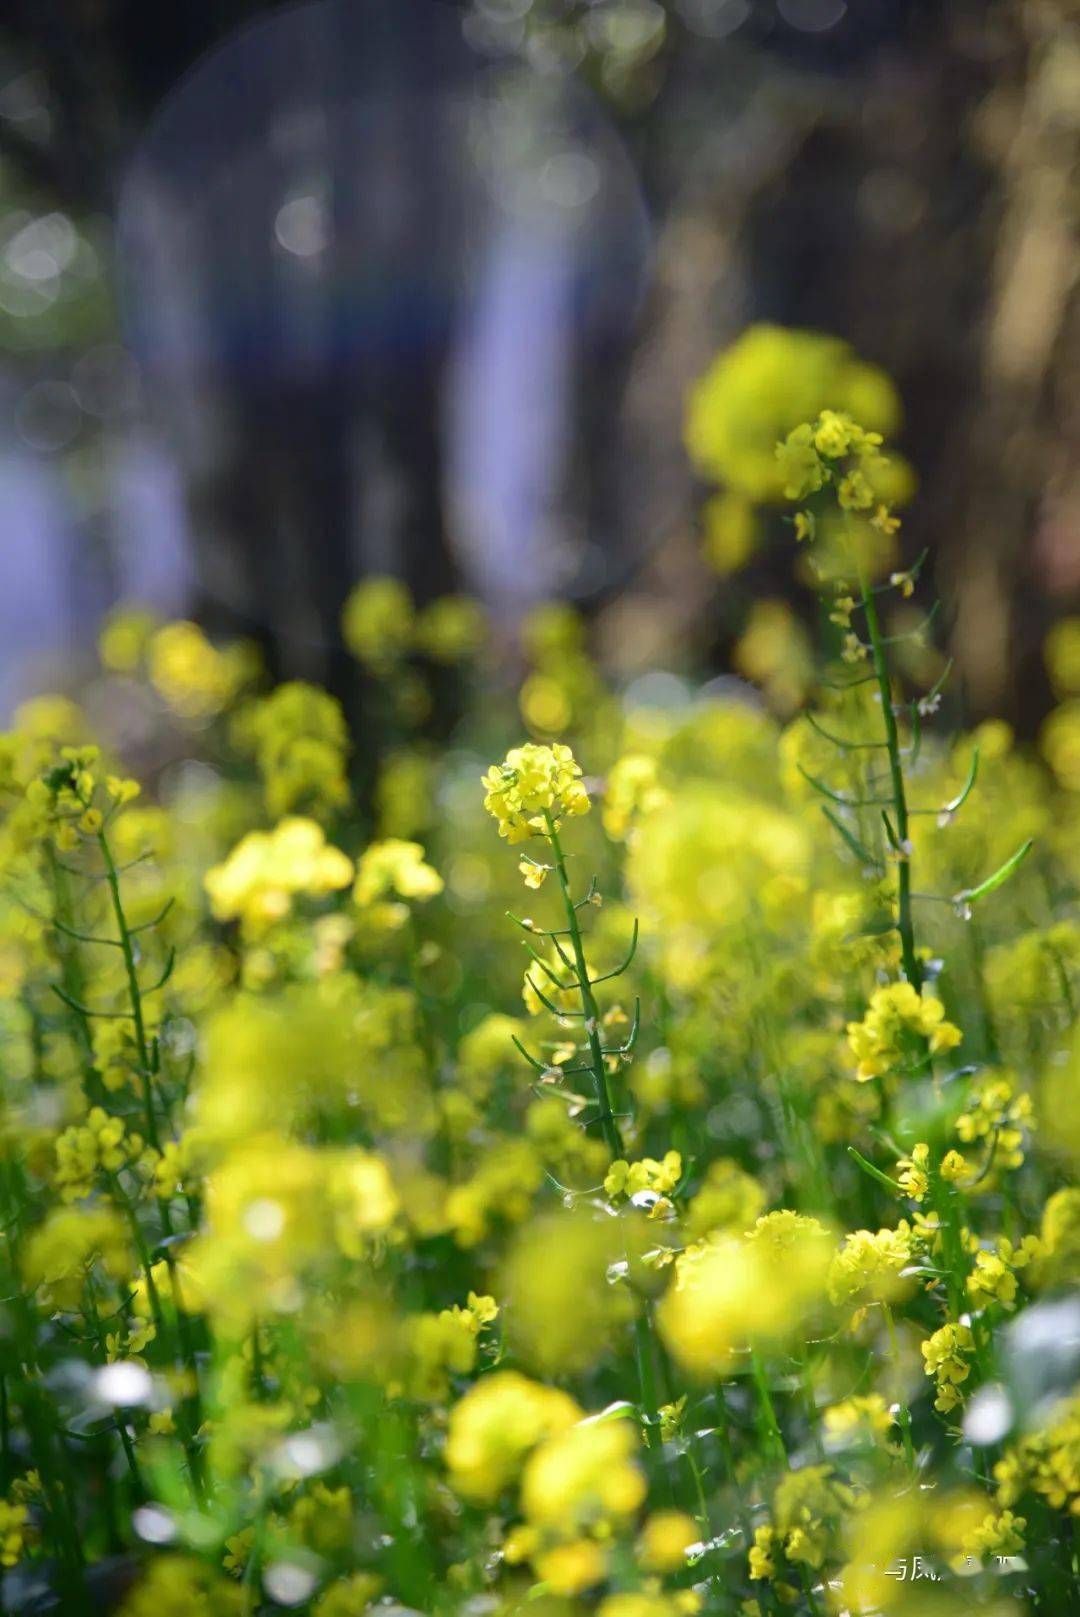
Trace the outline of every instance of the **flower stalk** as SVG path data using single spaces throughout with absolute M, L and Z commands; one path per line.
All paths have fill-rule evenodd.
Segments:
M 902 969 L 907 980 L 918 990 L 921 986 L 922 976 L 916 951 L 912 907 L 911 851 L 907 797 L 898 726 L 893 705 L 891 679 L 874 592 L 869 585 L 864 568 L 858 565 L 858 580 L 882 715 L 888 758 L 895 826 L 897 869 L 897 922 L 900 939 Z

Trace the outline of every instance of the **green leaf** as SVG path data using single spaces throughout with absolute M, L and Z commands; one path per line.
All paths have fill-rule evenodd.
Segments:
M 942 815 L 955 815 L 964 804 L 974 787 L 977 778 L 980 759 L 980 750 L 977 744 L 973 749 L 967 779 L 959 794 L 953 799 L 945 804 L 939 812 Z
M 905 1193 L 902 1186 L 880 1170 L 866 1159 L 857 1149 L 850 1145 L 847 1148 L 849 1154 L 865 1172 L 882 1184 L 893 1193 L 902 1197 Z
M 1034 844 L 1034 839 L 1028 838 L 1014 854 L 995 872 L 975 888 L 962 890 L 955 895 L 952 902 L 959 907 L 971 904 L 998 889 L 1011 877 L 1026 859 Z
M 869 918 L 865 925 L 846 935 L 843 941 L 847 943 L 861 937 L 877 937 L 886 935 L 897 928 L 897 921 L 891 913 Z
M 632 1403 L 626 1400 L 618 1400 L 608 1405 L 602 1410 L 594 1415 L 587 1417 L 578 1424 L 584 1425 L 601 1424 L 618 1419 L 633 1419 L 637 1421 L 640 1417 L 637 1407 Z
M 841 837 L 845 844 L 857 859 L 870 866 L 876 867 L 880 866 L 880 860 L 871 852 L 864 845 L 842 822 L 839 817 L 827 805 L 822 805 L 822 812 Z

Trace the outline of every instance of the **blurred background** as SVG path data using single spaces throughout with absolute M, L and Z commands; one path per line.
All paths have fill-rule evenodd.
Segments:
M 121 601 L 258 641 L 273 676 L 321 681 L 348 703 L 355 667 L 342 652 L 340 608 L 359 578 L 394 574 L 421 604 L 458 590 L 480 597 L 505 648 L 535 603 L 565 598 L 585 614 L 597 652 L 618 679 L 655 667 L 757 673 L 746 633 L 811 617 L 778 505 L 719 454 L 696 452 L 685 403 L 718 354 L 736 354 L 708 405 L 770 451 L 810 353 L 770 328 L 833 335 L 866 365 L 912 477 L 899 557 L 933 546 L 941 646 L 956 658 L 968 718 L 999 713 L 1030 734 L 1053 701 L 1041 651 L 1049 627 L 1080 609 L 1080 4 L 1069 0 L 325 0 L 285 7 L 229 0 L 150 8 L 133 0 L 6 0 L 0 41 L 0 719 L 34 690 L 79 685 L 103 615 Z

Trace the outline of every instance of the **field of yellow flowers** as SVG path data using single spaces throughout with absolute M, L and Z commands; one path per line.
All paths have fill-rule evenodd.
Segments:
M 399 583 L 368 579 L 347 602 L 343 631 L 384 713 L 377 772 L 359 786 L 341 708 L 327 693 L 297 681 L 268 689 L 248 646 L 213 646 L 195 626 L 119 611 L 103 630 L 97 724 L 59 695 L 28 701 L 0 743 L 1 1156 L 0 1551 L 4 1610 L 158 1617 L 279 1612 L 643 1617 L 1068 1612 L 1080 1610 L 1080 1200 L 1072 1169 L 1080 1139 L 1076 996 L 1080 991 L 1080 623 L 1060 625 L 1047 654 L 1061 703 L 1030 753 L 998 722 L 950 735 L 948 667 L 933 648 L 921 569 L 890 569 L 906 469 L 885 457 L 866 377 L 784 434 L 739 487 L 710 398 L 729 364 L 692 403 L 688 436 L 716 472 L 709 544 L 727 567 L 765 497 L 789 501 L 790 549 L 821 595 L 821 650 L 796 716 L 779 719 L 749 685 L 650 703 L 606 688 L 570 609 L 542 608 L 525 625 L 526 680 L 514 700 L 481 691 L 487 627 L 475 603 L 451 597 L 418 612 Z M 116 752 L 107 716 L 123 711 L 175 739 L 139 782 Z M 433 675 L 467 705 L 452 745 L 436 752 L 421 740 Z M 778 677 L 777 636 L 759 624 L 743 658 Z

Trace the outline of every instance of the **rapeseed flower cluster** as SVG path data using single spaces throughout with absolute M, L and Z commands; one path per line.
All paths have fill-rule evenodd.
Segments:
M 876 989 L 861 1021 L 848 1023 L 848 1045 L 856 1061 L 856 1078 L 863 1082 L 882 1077 L 918 1060 L 923 1048 L 928 1048 L 931 1054 L 938 1054 L 956 1047 L 962 1040 L 961 1030 L 946 1019 L 942 1002 L 933 995 L 921 995 L 910 982 L 903 981 Z
M 971 1373 L 971 1359 L 975 1351 L 975 1339 L 970 1325 L 960 1322 L 943 1325 L 921 1344 L 926 1373 L 935 1379 L 937 1386 L 935 1407 L 944 1412 L 951 1410 L 961 1401 L 962 1393 L 960 1389 Z
M 1072 1516 L 1080 1515 L 1080 1407 L 1074 1397 L 1052 1412 L 1036 1431 L 1022 1436 L 1007 1449 L 994 1468 L 998 1499 L 1003 1506 L 1010 1507 L 1025 1497 L 1043 1501 L 1055 1510 L 1065 1510 Z
M 232 727 L 234 746 L 253 755 L 262 781 L 268 814 L 275 818 L 303 808 L 320 818 L 344 807 L 350 798 L 345 766 L 349 750 L 347 728 L 340 703 L 326 692 L 301 680 L 281 684 L 269 695 L 252 700 L 237 711 Z
M 500 835 L 515 843 L 546 834 L 549 820 L 557 826 L 561 817 L 582 815 L 588 812 L 590 805 L 581 770 L 568 747 L 557 743 L 551 746 L 529 743 L 510 750 L 503 763 L 492 767 L 482 778 L 485 789 L 484 806 L 497 821 Z
M 249 935 L 256 936 L 289 914 L 295 896 L 323 897 L 349 885 L 353 878 L 353 863 L 339 850 L 327 844 L 322 828 L 315 822 L 294 816 L 281 820 L 271 832 L 249 832 L 230 853 L 226 860 L 206 873 L 205 884 L 215 918 L 221 921 L 240 919 Z

